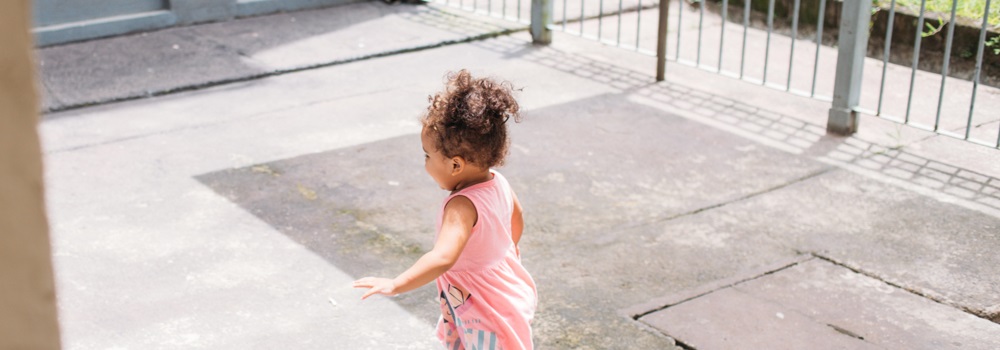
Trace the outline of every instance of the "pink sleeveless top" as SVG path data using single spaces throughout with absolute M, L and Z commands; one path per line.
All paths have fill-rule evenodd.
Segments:
M 456 263 L 436 280 L 441 304 L 442 316 L 437 327 L 437 334 L 448 350 L 467 349 L 501 350 L 533 349 L 530 324 L 536 308 L 536 286 L 530 275 L 522 265 L 511 237 L 511 220 L 513 212 L 513 198 L 509 184 L 499 172 L 491 171 L 493 179 L 461 190 L 445 199 L 438 221 L 437 228 L 439 233 L 444 206 L 455 196 L 466 196 L 474 205 L 477 212 L 477 220 L 469 239 Z

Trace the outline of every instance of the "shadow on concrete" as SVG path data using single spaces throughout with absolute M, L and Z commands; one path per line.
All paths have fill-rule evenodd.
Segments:
M 764 148 L 749 148 L 750 142 L 633 102 L 620 95 L 606 95 L 530 112 L 523 124 L 514 127 L 514 147 L 507 166 L 503 169 L 528 210 L 524 251 L 526 263 L 538 281 L 543 300 L 536 330 L 540 344 L 561 348 L 588 345 L 610 349 L 622 344 L 615 335 L 627 335 L 629 347 L 662 348 L 670 342 L 636 327 L 614 311 L 689 283 L 724 277 L 728 268 L 716 269 L 720 266 L 766 263 L 774 253 L 758 254 L 761 249 L 793 254 L 775 244 L 707 247 L 703 250 L 650 242 L 628 232 L 627 226 L 688 212 L 770 188 L 817 170 L 824 166 Z M 198 180 L 352 276 L 395 276 L 432 246 L 434 218 L 445 195 L 422 171 L 419 137 L 415 134 L 253 166 L 200 175 Z M 401 306 L 428 322 L 435 321 L 438 307 L 429 288 L 395 298 Z M 740 251 L 700 267 L 690 264 L 702 256 L 722 254 L 715 249 Z M 597 259 L 603 264 L 581 263 Z
M 794 246 L 768 235 L 704 233 L 689 225 L 657 225 L 766 194 L 846 166 L 858 166 L 903 182 L 949 195 L 966 188 L 968 199 L 995 209 L 997 179 L 856 139 L 825 136 L 823 127 L 748 105 L 730 98 L 671 84 L 653 84 L 649 76 L 548 48 L 525 50 L 523 42 L 503 38 L 474 44 L 516 54 L 523 59 L 623 89 L 623 93 L 602 95 L 526 112 L 524 123 L 513 126 L 513 147 L 505 173 L 525 205 L 527 226 L 523 248 L 526 264 L 538 282 L 541 302 L 535 329 L 539 347 L 664 348 L 674 341 L 638 327 L 617 310 L 669 293 L 727 277 L 750 266 L 761 266 L 802 253 Z M 418 134 L 414 134 L 252 166 L 199 175 L 196 179 L 354 277 L 397 275 L 432 246 L 434 220 L 444 193 L 423 173 Z M 430 285 L 393 300 L 424 321 L 435 322 L 439 309 Z

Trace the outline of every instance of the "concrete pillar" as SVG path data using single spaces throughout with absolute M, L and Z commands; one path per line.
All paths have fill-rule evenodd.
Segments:
M 857 131 L 859 122 L 858 114 L 855 110 L 859 103 L 864 60 L 866 54 L 868 39 L 868 27 L 871 15 L 871 2 L 867 0 L 852 0 L 843 2 L 839 27 L 838 52 L 833 99 L 828 115 L 827 132 L 843 135 L 851 135 Z
M 32 42 L 30 33 L 30 0 L 2 0 L 0 4 L 0 65 L 0 349 L 59 349 L 60 343 L 48 228 L 45 211 L 42 175 L 42 162 L 37 128 L 39 108 L 34 77 L 34 65 L 32 61 Z
M 541 45 L 547 45 L 551 43 L 552 39 L 552 33 L 548 26 L 552 23 L 553 6 L 554 0 L 532 0 L 531 5 L 531 17 L 530 32 L 533 39 L 533 43 Z

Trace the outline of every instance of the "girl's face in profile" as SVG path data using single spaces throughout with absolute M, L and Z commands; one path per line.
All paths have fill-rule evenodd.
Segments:
M 421 133 L 421 141 L 425 156 L 425 169 L 428 173 L 442 189 L 450 190 L 455 187 L 457 180 L 452 173 L 454 166 L 452 159 L 447 157 L 436 148 L 434 142 L 425 127 Z

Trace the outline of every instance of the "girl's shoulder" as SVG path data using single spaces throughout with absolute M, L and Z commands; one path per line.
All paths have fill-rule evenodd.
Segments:
M 499 171 L 492 169 L 490 171 L 493 175 L 494 176 L 494 180 L 497 184 L 505 189 L 505 190 L 510 191 L 510 185 L 506 178 Z

